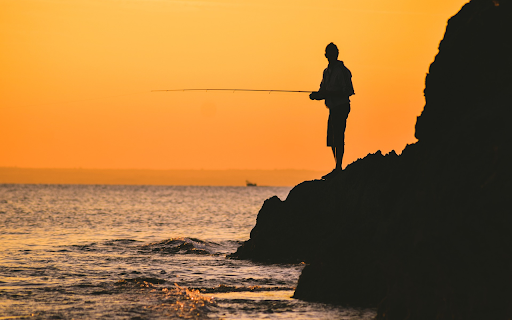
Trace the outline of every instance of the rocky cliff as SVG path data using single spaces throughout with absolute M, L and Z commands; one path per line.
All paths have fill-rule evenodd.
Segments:
M 307 265 L 300 278 L 295 293 L 295 298 L 359 306 L 373 306 L 378 308 L 377 319 L 512 319 L 512 131 L 512 0 L 472 0 L 450 19 L 438 53 L 427 75 L 425 93 L 426 105 L 416 124 L 417 143 L 407 146 L 400 155 L 375 153 L 350 164 L 336 179 L 303 182 L 293 189 L 284 202 L 275 197 L 267 200 L 261 209 L 250 238 L 232 255 L 237 258 L 273 262 L 305 261 Z

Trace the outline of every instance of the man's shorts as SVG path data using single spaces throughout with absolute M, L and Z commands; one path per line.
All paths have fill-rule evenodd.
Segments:
M 346 123 L 347 118 L 350 111 L 350 103 L 346 103 L 338 106 L 329 108 L 330 111 L 328 120 L 327 135 L 327 146 L 336 147 L 340 146 L 344 146 L 344 142 Z

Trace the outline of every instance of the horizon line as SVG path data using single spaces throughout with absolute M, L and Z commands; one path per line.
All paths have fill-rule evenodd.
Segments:
M 259 186 L 293 186 L 305 181 L 319 179 L 327 170 L 275 169 L 270 170 L 258 169 L 232 169 L 212 170 L 190 169 L 186 170 L 180 169 L 163 170 L 153 169 L 102 169 L 80 168 L 33 168 L 11 167 L 0 167 L 0 184 L 69 184 L 92 185 L 165 185 L 210 186 L 246 186 L 248 182 L 255 183 Z
M 114 170 L 133 170 L 133 171 L 137 170 L 142 171 L 142 170 L 149 171 L 324 171 L 329 169 L 305 169 L 285 168 L 263 169 L 239 169 L 235 168 L 221 169 L 206 169 L 202 168 L 198 169 L 163 169 L 141 168 L 98 168 L 76 167 L 32 167 L 10 166 L 0 166 L 0 169 L 18 169 L 41 170 Z

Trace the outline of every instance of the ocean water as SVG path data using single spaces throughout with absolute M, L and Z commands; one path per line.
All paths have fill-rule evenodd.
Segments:
M 122 186 L 100 185 L 0 185 L 0 319 L 266 319 L 372 319 L 375 315 L 373 310 L 355 309 L 297 300 L 291 298 L 303 264 L 262 264 L 230 259 L 225 256 L 235 251 L 242 241 L 247 240 L 264 200 L 274 195 L 284 200 L 291 188 L 285 187 Z

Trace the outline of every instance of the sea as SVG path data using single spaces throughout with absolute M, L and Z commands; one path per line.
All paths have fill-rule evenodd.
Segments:
M 291 297 L 304 264 L 268 264 L 228 258 L 249 235 L 264 200 L 276 195 L 284 201 L 291 188 L 286 187 L 151 186 L 93 185 L 46 185 L 2 184 L 0 190 L 0 319 L 339 319 L 350 320 L 373 319 L 376 314 L 374 310 L 354 308 L 302 301 Z

